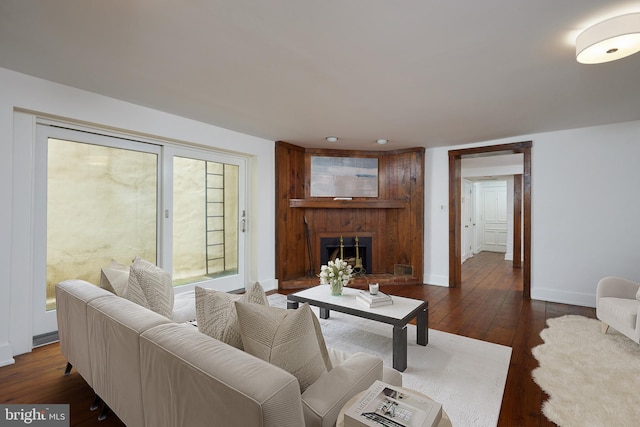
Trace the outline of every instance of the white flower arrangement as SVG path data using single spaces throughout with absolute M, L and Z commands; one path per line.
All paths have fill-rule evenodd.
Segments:
M 339 295 L 342 293 L 342 287 L 347 285 L 353 274 L 353 268 L 345 261 L 337 258 L 333 261 L 329 261 L 326 265 L 322 265 L 319 276 L 320 280 L 320 284 L 326 284 L 330 285 L 332 294 Z

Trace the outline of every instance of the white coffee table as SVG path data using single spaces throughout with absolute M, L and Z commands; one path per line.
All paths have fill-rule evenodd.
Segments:
M 342 295 L 337 296 L 331 295 L 329 285 L 320 285 L 287 295 L 287 308 L 297 308 L 300 303 L 307 303 L 320 308 L 320 318 L 328 319 L 331 310 L 393 325 L 393 368 L 399 371 L 404 371 L 407 366 L 407 323 L 415 318 L 417 325 L 417 345 L 427 346 L 428 342 L 428 302 L 426 301 L 396 296 L 392 296 L 393 304 L 379 307 L 369 308 L 360 303 L 356 299 L 359 289 L 344 287 Z

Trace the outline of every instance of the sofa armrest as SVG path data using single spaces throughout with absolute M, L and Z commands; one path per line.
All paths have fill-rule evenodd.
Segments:
M 356 394 L 366 389 L 377 380 L 382 380 L 383 363 L 380 358 L 364 353 L 356 353 L 323 375 L 305 390 L 302 396 L 302 401 L 306 427 L 334 426 L 340 411 L 346 402 Z
M 87 304 L 99 298 L 118 298 L 113 294 L 84 280 L 68 280 L 57 284 L 55 289 L 57 308 L 56 312 L 61 352 L 67 360 L 85 380 L 89 386 L 93 388 L 91 361 L 93 348 L 89 345 L 89 327 L 87 317 Z
M 383 366 L 382 381 L 388 384 L 399 387 L 403 386 L 402 379 L 402 373 L 393 368 L 387 366 Z M 327 348 L 333 366 L 338 366 L 353 355 L 334 348 Z
M 606 277 L 601 279 L 597 286 L 596 301 L 604 297 L 609 297 L 631 299 L 635 299 L 637 291 L 640 287 L 640 284 L 620 277 Z

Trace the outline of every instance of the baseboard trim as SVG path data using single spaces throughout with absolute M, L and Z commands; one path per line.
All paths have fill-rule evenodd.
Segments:
M 531 287 L 531 298 L 535 300 L 581 306 L 595 308 L 596 297 L 595 294 L 590 294 L 575 292 L 559 291 L 555 289 Z
M 0 345 L 0 367 L 15 364 L 15 360 L 13 357 L 12 350 L 12 346 L 8 344 L 2 344 L 4 345 Z
M 445 287 L 449 287 L 449 277 L 447 276 L 430 275 L 426 275 L 425 278 L 425 283 L 431 285 L 441 286 Z
M 58 331 L 48 333 L 39 335 L 33 337 L 33 348 L 39 347 L 45 345 L 55 342 L 59 341 L 59 336 Z

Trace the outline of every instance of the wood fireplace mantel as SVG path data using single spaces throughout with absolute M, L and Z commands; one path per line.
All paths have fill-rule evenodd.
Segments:
M 408 201 L 402 200 L 383 200 L 379 199 L 367 200 L 344 200 L 322 199 L 289 199 L 289 207 L 294 208 L 321 208 L 334 209 L 338 208 L 359 209 L 402 209 L 408 206 Z

